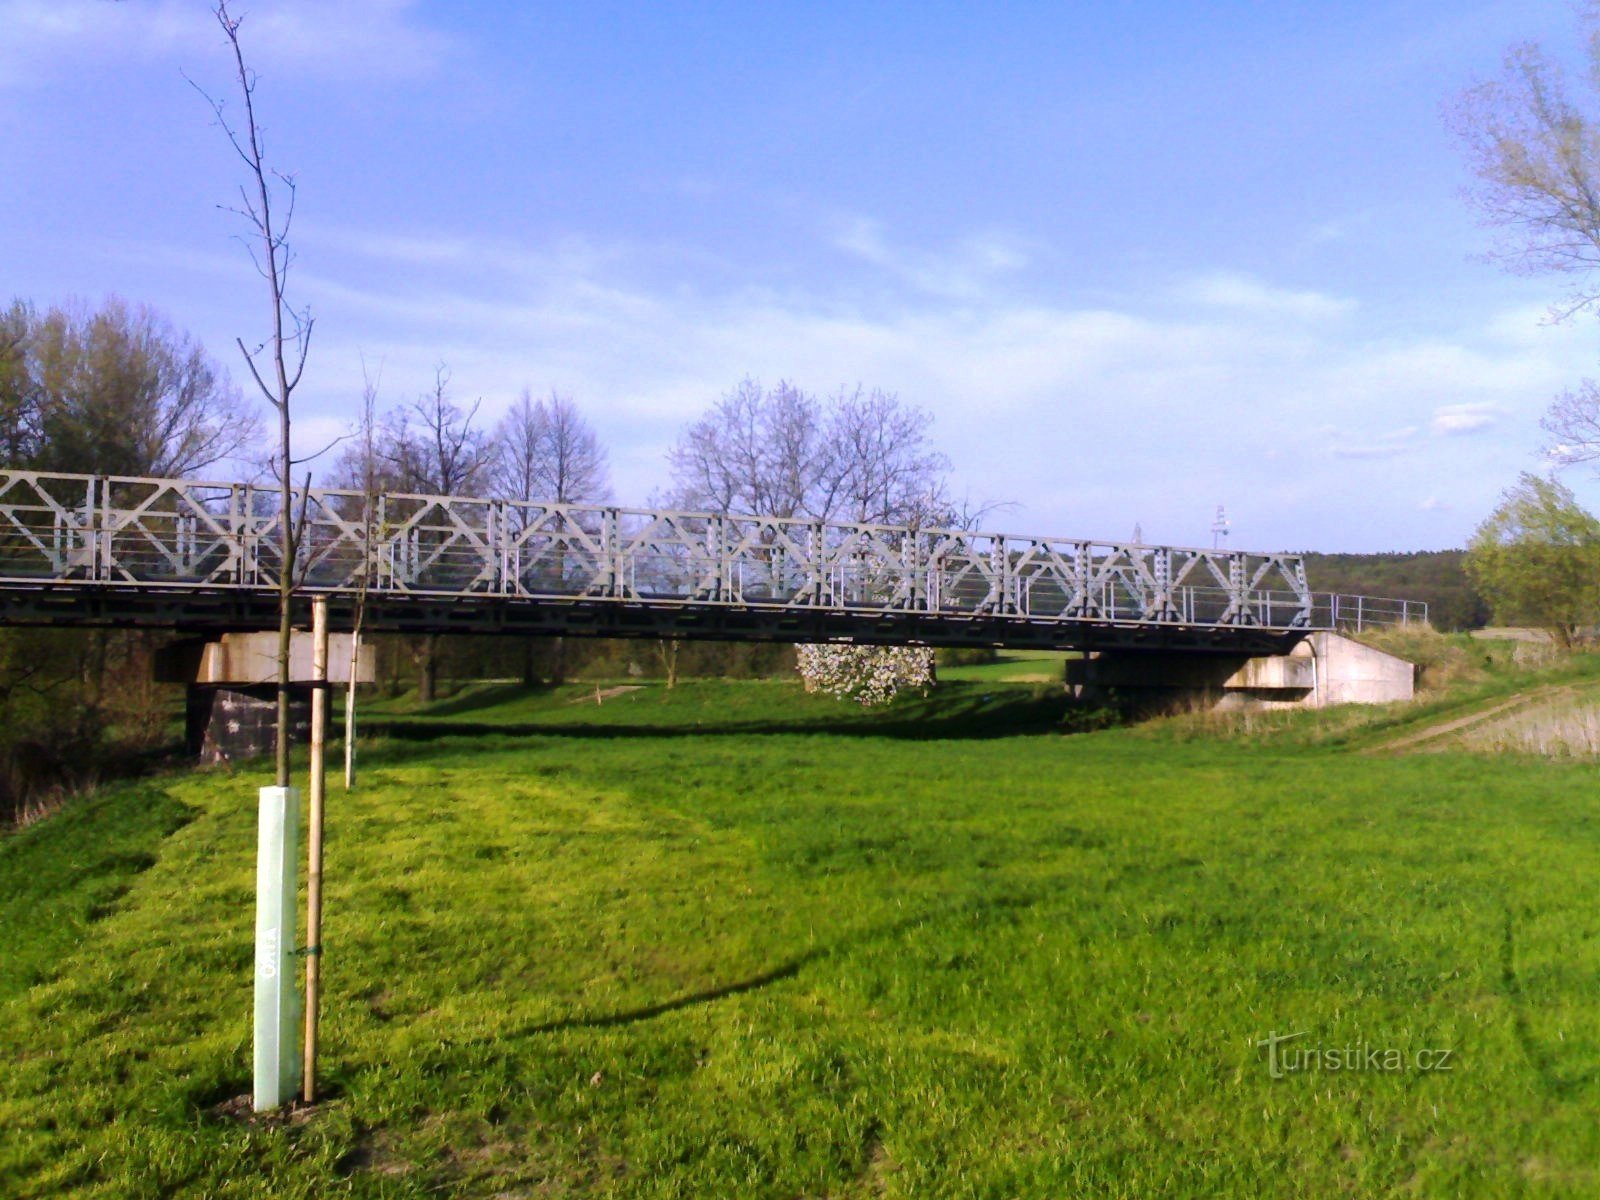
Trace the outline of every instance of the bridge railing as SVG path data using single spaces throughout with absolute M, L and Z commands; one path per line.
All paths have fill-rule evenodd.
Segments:
M 474 498 L 314 489 L 295 492 L 295 513 L 304 508 L 301 546 L 292 570 L 297 584 L 309 590 L 415 596 L 615 601 L 651 605 L 703 605 L 960 616 L 1001 615 L 1036 622 L 1100 622 L 1282 629 L 1329 627 L 1345 618 L 1337 606 L 1321 622 L 1299 556 L 1014 535 L 993 532 Z M 0 585 L 47 581 L 116 588 L 273 589 L 284 571 L 278 492 L 266 485 L 0 471 Z M 1356 620 L 1377 621 L 1381 614 L 1360 610 Z
M 1411 624 L 1427 624 L 1429 619 L 1428 603 L 1419 600 L 1333 593 L 1312 593 L 1312 622 L 1314 627 L 1355 632 Z

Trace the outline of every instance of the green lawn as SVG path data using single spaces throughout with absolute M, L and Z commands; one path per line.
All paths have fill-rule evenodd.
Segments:
M 1054 651 L 1013 651 L 999 652 L 994 662 L 961 666 L 940 667 L 938 673 L 942 682 L 959 680 L 998 683 L 1059 683 L 1063 681 L 1066 660 L 1077 655 Z
M 1593 1195 L 1600 1192 L 1600 818 L 1592 767 L 1441 755 L 1370 758 L 1327 747 L 1183 741 L 1132 731 L 1061 735 L 1058 690 L 954 684 L 876 715 L 802 695 L 794 685 L 694 683 L 573 704 L 582 688 L 523 695 L 480 689 L 403 719 L 365 757 L 361 791 L 330 796 L 325 970 L 328 1104 L 290 1124 L 240 1124 L 213 1109 L 248 1086 L 254 774 L 197 774 L 145 781 L 0 843 L 0 1052 L 0 1196 L 1068 1196 Z M 1306 1034 L 1288 1047 L 1451 1052 L 1448 1071 L 1307 1070 L 1272 1079 L 1260 1042 L 1271 1032 Z

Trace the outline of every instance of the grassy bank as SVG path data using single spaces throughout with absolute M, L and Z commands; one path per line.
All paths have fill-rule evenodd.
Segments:
M 1061 736 L 1053 689 L 995 688 L 975 680 L 872 714 L 802 695 L 794 685 L 696 683 L 615 694 L 469 692 L 430 712 L 389 713 L 390 734 L 366 755 L 363 788 L 330 804 L 325 1036 L 332 1099 L 287 1125 L 237 1123 L 216 1106 L 247 1088 L 254 775 L 194 774 L 103 795 L 96 810 L 0 842 L 0 923 L 31 966 L 0 978 L 0 1195 L 635 1196 L 1590 1194 L 1600 1188 L 1600 1010 L 1596 1010 L 1600 838 L 1589 768 L 1455 756 L 1365 757 L 1329 748 L 1181 741 L 1127 731 Z M 1261 1040 L 1303 1031 L 1293 1047 L 1395 1049 L 1406 1069 L 1307 1069 L 1273 1079 Z M 1448 1070 L 1417 1070 L 1417 1052 L 1449 1050 Z

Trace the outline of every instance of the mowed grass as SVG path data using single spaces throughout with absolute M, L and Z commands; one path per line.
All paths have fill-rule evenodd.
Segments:
M 0 843 L 0 919 L 9 951 L 0 980 L 0 1196 L 1065 1196 L 1596 1195 L 1600 1176 L 1600 810 L 1591 768 L 1445 755 L 1369 758 L 1329 749 L 1166 741 L 1124 731 L 1060 735 L 1051 693 L 952 686 L 877 715 L 807 699 L 785 684 L 692 684 L 573 706 L 563 694 L 482 697 L 369 749 L 358 793 L 331 792 L 323 1029 L 328 1102 L 289 1123 L 238 1123 L 215 1106 L 248 1088 L 255 775 L 189 774 L 129 788 Z M 1273 1079 L 1259 1042 L 1272 1032 L 1306 1034 L 1291 1045 L 1451 1052 L 1448 1071 L 1308 1070 Z
M 939 667 L 938 674 L 941 681 L 955 681 L 959 680 L 996 683 L 1059 683 L 1063 680 L 1066 660 L 1077 655 L 1056 651 L 1038 651 L 1012 650 L 998 653 L 993 662 L 958 666 Z

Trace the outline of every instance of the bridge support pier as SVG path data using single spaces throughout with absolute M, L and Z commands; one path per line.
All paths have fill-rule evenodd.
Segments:
M 186 737 L 188 751 L 205 762 L 237 761 L 270 753 L 274 744 L 276 715 L 277 633 L 224 634 L 216 640 L 190 639 L 165 648 L 156 656 L 157 681 L 187 684 Z M 312 635 L 296 631 L 291 646 L 291 738 L 304 743 L 309 733 L 312 674 Z M 329 636 L 329 683 L 349 682 L 350 634 Z M 373 682 L 374 662 L 371 646 L 363 645 L 357 670 L 357 682 Z
M 1073 694 L 1086 701 L 1102 701 L 1112 694 L 1157 704 L 1200 704 L 1217 707 L 1318 707 L 1347 703 L 1389 703 L 1413 698 L 1416 668 L 1410 662 L 1331 631 L 1310 632 L 1288 654 L 1252 656 L 1241 653 L 1176 650 L 1116 650 L 1096 653 L 1067 663 L 1067 684 Z
M 276 737 L 277 684 L 188 684 L 186 700 L 186 751 L 205 764 L 239 761 L 272 753 Z M 296 684 L 291 689 L 291 741 L 302 744 L 309 739 L 310 686 Z

